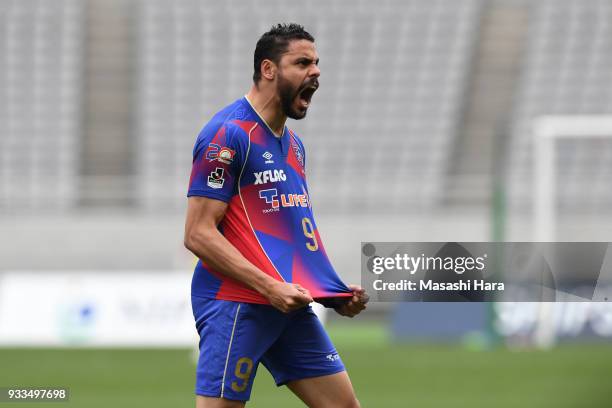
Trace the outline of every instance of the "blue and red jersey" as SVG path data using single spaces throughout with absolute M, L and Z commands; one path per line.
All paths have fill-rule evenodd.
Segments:
M 328 259 L 314 220 L 305 174 L 305 152 L 303 144 L 294 132 L 285 127 L 281 137 L 277 137 L 254 109 L 245 96 L 217 113 L 199 134 L 193 152 L 193 164 L 187 196 L 201 196 L 228 202 L 226 213 L 218 227 L 227 240 L 250 262 L 267 274 L 280 281 L 297 283 L 308 289 L 314 298 L 349 296 L 351 291 L 340 279 Z M 196 266 L 192 283 L 192 294 L 201 297 L 262 304 L 270 303 L 262 295 L 241 283 L 218 272 L 200 260 Z

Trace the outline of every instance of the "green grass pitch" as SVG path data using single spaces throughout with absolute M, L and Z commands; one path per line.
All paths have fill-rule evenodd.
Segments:
M 489 351 L 471 351 L 456 345 L 393 344 L 385 340 L 381 326 L 364 325 L 357 320 L 331 326 L 330 332 L 348 369 L 363 407 L 450 407 L 483 408 L 500 407 L 543 408 L 612 407 L 612 344 L 563 345 L 551 351 L 511 351 L 501 348 Z M 33 349 L 0 349 L 0 387 L 17 386 L 67 386 L 72 390 L 69 403 L 0 403 L 0 408 L 17 407 L 77 407 L 81 408 L 114 407 L 194 407 L 192 391 L 194 378 L 193 351 L 180 349 L 145 350 Z M 287 408 L 304 406 L 285 387 L 277 388 L 263 365 L 258 373 L 249 407 Z

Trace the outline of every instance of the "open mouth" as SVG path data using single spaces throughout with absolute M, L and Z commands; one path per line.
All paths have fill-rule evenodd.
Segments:
M 312 84 L 305 87 L 299 92 L 298 97 L 301 104 L 303 108 L 307 108 L 310 104 L 313 95 L 316 91 L 318 88 L 318 84 L 314 83 L 316 84 Z

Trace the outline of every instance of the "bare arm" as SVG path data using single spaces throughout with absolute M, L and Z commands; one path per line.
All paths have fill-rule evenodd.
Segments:
M 204 197 L 189 197 L 184 239 L 185 247 L 217 271 L 242 283 L 263 295 L 275 307 L 284 312 L 288 312 L 304 306 L 313 301 L 308 291 L 297 284 L 292 284 L 278 281 L 268 275 L 249 262 L 218 230 L 217 226 L 225 214 L 227 207 L 227 203 L 217 200 Z

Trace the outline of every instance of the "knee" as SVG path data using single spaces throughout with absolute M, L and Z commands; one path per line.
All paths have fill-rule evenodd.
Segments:
M 361 406 L 358 399 L 355 397 L 351 397 L 353 398 L 348 400 L 339 406 L 341 406 L 343 408 L 361 408 Z
M 308 407 L 313 408 L 319 408 L 323 407 L 328 408 L 361 408 L 360 404 L 356 397 L 352 396 L 354 397 L 348 398 L 336 398 L 333 400 L 319 401 L 318 403 L 314 403 L 308 404 Z

